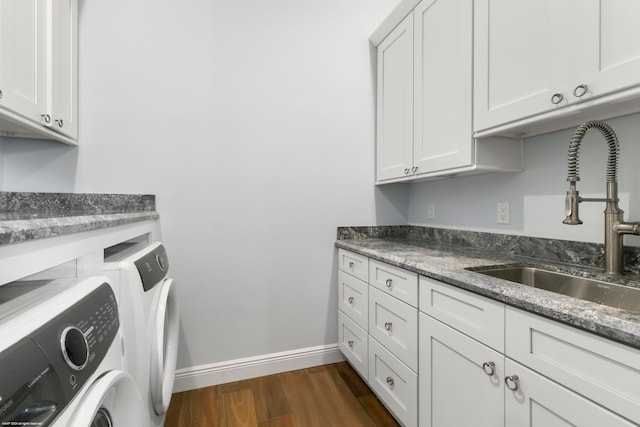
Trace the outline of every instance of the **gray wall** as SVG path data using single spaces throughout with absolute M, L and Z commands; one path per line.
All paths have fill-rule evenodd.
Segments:
M 562 224 L 564 217 L 564 197 L 568 187 L 566 180 L 568 147 L 574 128 L 524 139 L 524 172 L 516 174 L 490 174 L 411 184 L 409 192 L 409 207 L 408 216 L 410 224 L 473 230 L 602 243 L 604 230 L 604 203 L 581 203 L 580 214 L 584 224 L 579 226 L 570 226 Z M 640 114 L 607 120 L 617 133 L 620 143 L 619 188 L 621 208 L 625 211 L 625 218 L 640 221 L 640 174 L 638 163 L 640 156 Z M 604 197 L 606 189 L 605 171 L 608 151 L 606 143 L 599 131 L 592 130 L 584 137 L 579 154 L 581 180 L 577 184 L 582 197 Z M 511 225 L 496 224 L 496 205 L 498 201 L 509 201 L 511 205 Z M 427 206 L 430 202 L 436 205 L 436 220 L 427 220 Z M 636 236 L 626 236 L 625 245 L 640 246 L 640 238 Z
M 337 298 L 334 244 L 337 226 L 379 223 L 407 223 L 407 189 L 374 189 L 374 63 L 367 39 L 399 0 L 270 0 L 222 1 L 218 0 L 150 1 L 80 1 L 80 147 L 72 148 L 54 142 L 3 140 L 1 149 L 3 191 L 51 191 L 156 193 L 162 236 L 172 262 L 172 272 L 180 291 L 182 336 L 178 367 L 187 367 L 337 342 Z

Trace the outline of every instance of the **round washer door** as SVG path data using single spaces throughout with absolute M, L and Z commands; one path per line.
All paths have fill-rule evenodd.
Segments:
M 84 395 L 75 412 L 69 427 L 116 427 L 145 426 L 150 425 L 142 398 L 133 379 L 128 373 L 118 370 L 108 372 L 96 380 L 90 387 Z
M 166 279 L 162 284 L 157 303 L 155 307 L 154 322 L 151 326 L 153 335 L 152 340 L 150 368 L 150 392 L 154 411 L 159 415 L 164 414 L 168 409 L 172 393 L 177 360 L 179 325 L 178 307 L 175 288 L 173 279 Z

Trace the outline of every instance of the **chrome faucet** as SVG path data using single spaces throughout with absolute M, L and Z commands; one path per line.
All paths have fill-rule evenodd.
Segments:
M 568 157 L 568 174 L 567 181 L 569 181 L 570 187 L 566 194 L 565 209 L 566 218 L 562 223 L 572 225 L 583 224 L 579 217 L 578 208 L 580 202 L 606 202 L 605 217 L 605 273 L 613 275 L 623 274 L 623 235 L 628 234 L 640 235 L 640 222 L 624 222 L 623 217 L 624 212 L 618 207 L 617 171 L 619 151 L 619 145 L 617 137 L 613 130 L 607 123 L 600 121 L 590 121 L 578 126 L 570 142 Z M 606 174 L 607 182 L 606 198 L 581 198 L 576 188 L 576 182 L 580 179 L 578 173 L 578 153 L 581 142 L 586 132 L 593 128 L 598 129 L 605 138 L 609 149 Z

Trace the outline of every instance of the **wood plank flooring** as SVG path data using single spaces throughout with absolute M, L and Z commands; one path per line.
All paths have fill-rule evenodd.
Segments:
M 399 425 L 348 363 L 342 362 L 220 385 L 173 394 L 164 427 L 355 427 L 384 426 L 395 427 Z

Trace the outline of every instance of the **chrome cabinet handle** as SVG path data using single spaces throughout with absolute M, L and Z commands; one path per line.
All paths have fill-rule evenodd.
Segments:
M 348 346 L 351 348 L 353 348 L 354 341 L 353 340 L 349 340 L 348 342 Z
M 516 375 L 511 375 L 513 376 L 509 376 L 505 377 L 505 385 L 509 390 L 514 391 L 518 390 L 519 386 L 519 377 Z
M 392 279 L 387 279 L 385 283 L 386 283 L 387 288 L 391 288 L 392 284 Z
M 393 388 L 394 386 L 394 381 L 392 377 L 387 377 L 386 379 L 386 383 L 388 384 L 390 388 Z
M 349 297 L 348 300 L 349 304 L 353 304 L 354 300 L 354 297 Z
M 495 363 L 491 361 L 489 362 L 487 362 L 483 363 L 482 367 L 484 371 L 485 374 L 489 376 L 493 376 L 495 372 Z
M 390 332 L 391 332 L 392 327 L 392 323 L 390 322 L 386 322 L 384 325 L 385 329 Z
M 412 169 L 412 173 L 416 173 L 418 171 L 418 167 L 416 166 L 415 165 Z
M 583 96 L 587 93 L 588 89 L 588 85 L 584 84 L 579 84 L 573 91 L 573 95 L 578 98 Z
M 46 114 L 42 114 L 41 117 L 47 125 L 48 124 L 51 122 L 51 118 L 50 115 Z
M 54 120 L 61 129 L 63 126 L 63 120 L 61 119 L 57 119 L 55 120 Z
M 1 89 L 0 92 L 0 100 L 3 96 L 2 90 Z
M 410 170 L 409 168 L 405 168 L 404 172 L 406 176 L 408 173 L 409 175 Z
M 559 104 L 564 98 L 563 94 L 561 93 L 554 93 L 551 98 L 551 103 L 555 105 Z

